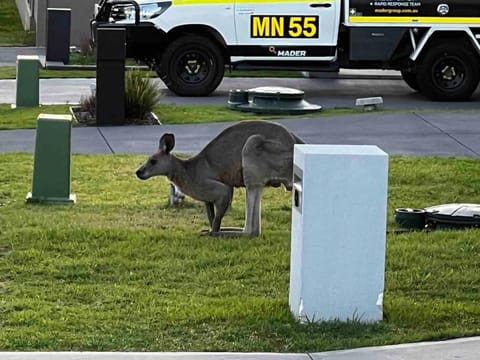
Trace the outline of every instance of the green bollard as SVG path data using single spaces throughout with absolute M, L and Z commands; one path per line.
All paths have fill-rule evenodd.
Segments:
M 39 80 L 40 60 L 38 55 L 17 55 L 17 62 L 16 85 L 16 107 L 39 107 Z
M 71 125 L 72 117 L 69 115 L 62 115 L 40 114 L 37 119 L 37 124 L 33 173 L 32 190 L 27 196 L 26 202 L 44 203 L 67 204 L 75 203 L 76 199 L 75 194 L 70 194 L 70 173 L 71 151 Z

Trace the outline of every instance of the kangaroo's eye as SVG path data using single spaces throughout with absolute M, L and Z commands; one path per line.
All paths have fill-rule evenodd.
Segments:
M 156 165 L 157 161 L 156 159 L 150 159 L 149 162 L 149 164 L 153 166 Z

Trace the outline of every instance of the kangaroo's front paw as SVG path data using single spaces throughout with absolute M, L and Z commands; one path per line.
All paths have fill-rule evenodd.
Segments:
M 251 236 L 251 234 L 246 233 L 244 229 L 245 228 L 235 227 L 222 227 L 219 231 L 215 232 L 210 230 L 206 230 L 206 229 L 201 231 L 201 236 L 220 237 L 230 237 L 232 238 L 246 236 Z
M 204 229 L 200 231 L 200 236 L 210 236 L 211 230 L 212 229 Z
M 220 237 L 235 238 L 240 237 L 246 235 L 243 231 L 234 231 L 228 230 L 230 231 L 222 231 L 214 232 L 212 231 L 208 233 L 208 236 L 215 237 Z

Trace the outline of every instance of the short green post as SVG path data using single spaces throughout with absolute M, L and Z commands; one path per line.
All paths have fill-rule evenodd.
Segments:
M 40 60 L 38 55 L 17 55 L 17 62 L 16 85 L 16 107 L 35 107 L 39 106 L 39 80 Z
M 37 124 L 33 173 L 32 192 L 27 194 L 27 202 L 32 202 L 64 204 L 75 203 L 76 199 L 76 195 L 70 193 L 71 140 L 71 125 L 72 117 L 69 115 L 62 115 L 40 114 L 37 119 Z

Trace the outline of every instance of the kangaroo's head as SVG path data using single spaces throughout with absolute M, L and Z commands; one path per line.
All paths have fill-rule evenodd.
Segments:
M 175 138 L 173 134 L 166 133 L 160 138 L 158 151 L 151 155 L 147 160 L 136 172 L 137 177 L 143 180 L 145 180 L 153 176 L 166 175 L 170 174 L 172 163 L 172 154 L 169 154 L 173 148 L 175 144 Z

